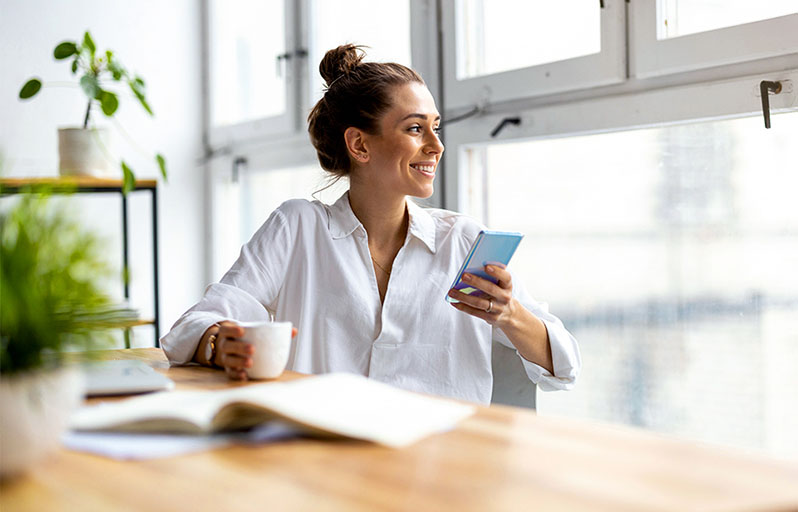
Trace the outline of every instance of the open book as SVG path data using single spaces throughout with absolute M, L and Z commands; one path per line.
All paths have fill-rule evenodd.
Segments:
M 311 433 L 360 439 L 395 447 L 405 446 L 433 433 L 450 430 L 461 420 L 474 413 L 476 407 L 406 391 L 357 375 L 341 373 L 333 373 L 281 383 L 266 383 L 215 391 L 184 391 L 166 392 L 109 403 L 82 407 L 71 417 L 71 429 L 86 431 L 183 433 L 199 434 L 246 428 L 276 419 L 299 426 Z

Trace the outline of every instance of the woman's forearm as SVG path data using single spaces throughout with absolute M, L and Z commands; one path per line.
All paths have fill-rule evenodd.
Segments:
M 514 298 L 510 303 L 511 313 L 507 322 L 496 326 L 501 329 L 523 357 L 527 360 L 541 366 L 554 375 L 551 348 L 547 329 L 543 321 L 538 318 Z

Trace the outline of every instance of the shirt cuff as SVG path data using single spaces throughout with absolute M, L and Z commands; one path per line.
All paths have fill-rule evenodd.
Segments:
M 222 316 L 210 313 L 201 313 L 194 312 L 190 318 L 179 320 L 170 332 L 160 340 L 161 346 L 169 361 L 171 366 L 183 365 L 192 361 L 202 336 L 208 328 L 218 322 L 224 321 L 229 319 Z
M 543 391 L 569 390 L 573 388 L 581 367 L 581 358 L 576 340 L 564 327 L 561 322 L 555 322 L 542 319 L 547 329 L 551 346 L 554 375 L 544 368 L 526 359 L 518 352 L 528 377 L 533 382 Z

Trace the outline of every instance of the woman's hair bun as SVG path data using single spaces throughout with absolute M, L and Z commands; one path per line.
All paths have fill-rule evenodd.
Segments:
M 351 72 L 357 67 L 364 58 L 365 54 L 363 47 L 351 44 L 346 44 L 327 51 L 319 66 L 319 71 L 329 88 L 334 81 L 342 76 Z

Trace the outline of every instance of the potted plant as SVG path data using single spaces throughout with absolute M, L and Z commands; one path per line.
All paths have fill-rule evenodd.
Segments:
M 152 116 L 153 112 L 145 97 L 145 82 L 140 76 L 130 74 L 122 65 L 112 51 L 98 52 L 90 33 L 86 31 L 80 44 L 74 41 L 63 41 L 55 47 L 53 54 L 56 60 L 71 60 L 71 71 L 73 75 L 80 75 L 79 86 L 86 95 L 88 102 L 82 128 L 59 128 L 59 170 L 62 175 L 106 175 L 111 169 L 110 163 L 116 160 L 110 149 L 110 136 L 107 128 L 99 128 L 94 125 L 92 113 L 97 107 L 109 118 L 115 115 L 119 105 L 119 95 L 108 88 L 108 80 L 120 84 L 125 83 L 129 89 L 147 113 Z M 19 98 L 25 100 L 34 97 L 42 87 L 42 80 L 34 76 L 24 84 L 19 93 Z M 135 173 L 123 159 L 118 163 L 122 170 L 124 182 L 123 190 L 126 194 L 135 184 Z M 163 156 L 159 152 L 154 156 L 163 178 L 167 178 L 166 164 Z
M 82 348 L 98 348 L 112 339 L 109 329 L 135 318 L 135 312 L 115 304 L 102 288 L 111 275 L 100 240 L 94 234 L 84 231 L 72 217 L 65 204 L 53 205 L 44 194 L 26 193 L 9 209 L 3 208 L 0 219 L 0 479 L 21 472 L 58 446 L 70 412 L 82 400 L 82 375 L 72 366 L 62 364 L 66 351 Z

